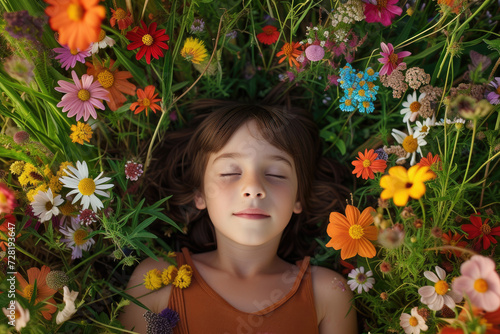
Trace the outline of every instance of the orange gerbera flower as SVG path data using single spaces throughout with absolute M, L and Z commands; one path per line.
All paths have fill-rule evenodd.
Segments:
M 372 148 L 369 152 L 366 148 L 364 154 L 358 151 L 358 156 L 355 161 L 351 161 L 355 168 L 352 173 L 357 174 L 356 177 L 361 177 L 366 180 L 369 178 L 374 180 L 374 172 L 379 172 L 383 173 L 386 169 L 387 165 L 386 161 L 382 159 L 377 160 L 378 154 L 376 154 Z
M 104 64 L 97 62 L 93 64 L 89 62 L 86 63 L 87 69 L 87 74 L 91 75 L 100 82 L 103 87 L 108 91 L 110 100 L 106 103 L 112 111 L 115 111 L 127 100 L 123 93 L 130 95 L 135 95 L 136 86 L 126 80 L 133 77 L 129 71 L 120 71 L 116 68 L 113 68 L 114 60 L 110 60 L 110 64 L 107 68 Z
M 121 8 L 117 8 L 116 11 L 112 8 L 110 8 L 111 12 L 112 12 L 112 16 L 110 20 L 111 27 L 114 27 L 117 22 L 118 24 L 118 29 L 123 30 L 127 28 L 132 24 L 131 14 L 127 9 L 126 13 L 125 10 Z
M 45 265 L 40 269 L 33 267 L 27 270 L 28 278 L 28 283 L 19 273 L 15 274 L 19 284 L 20 289 L 16 292 L 30 301 L 34 293 L 35 295 L 35 305 L 45 300 L 47 304 L 41 309 L 41 313 L 46 320 L 52 320 L 52 315 L 57 309 L 55 300 L 51 297 L 58 291 L 52 289 L 47 286 L 46 280 L 47 274 L 52 270 Z M 34 291 L 35 283 L 36 281 L 36 292 Z
M 43 0 L 51 6 L 45 8 L 45 12 L 49 17 L 49 23 L 52 29 L 59 33 L 59 44 L 66 45 L 71 49 L 77 49 L 84 50 L 88 48 L 90 43 L 98 41 L 101 28 L 101 23 L 106 15 L 105 7 L 98 5 L 99 0 Z
M 372 212 L 376 211 L 371 207 L 366 208 L 360 215 L 359 209 L 351 205 L 347 205 L 345 216 L 337 212 L 332 212 L 329 217 L 330 222 L 327 228 L 327 233 L 332 238 L 325 246 L 332 247 L 337 250 L 341 249 L 341 256 L 342 260 L 352 257 L 358 254 L 363 257 L 372 258 L 377 254 L 374 245 L 368 240 L 376 240 L 378 236 L 378 231 L 376 227 L 372 225 L 373 221 Z
M 133 111 L 135 110 L 134 114 L 137 114 L 145 110 L 146 116 L 148 115 L 148 109 L 150 108 L 155 114 L 157 110 L 161 110 L 161 107 L 155 103 L 161 101 L 161 99 L 157 98 L 158 93 L 154 94 L 155 88 L 153 85 L 148 85 L 144 90 L 140 89 L 137 89 L 137 95 L 138 99 L 137 102 L 132 103 L 129 109 Z
M 301 45 L 297 42 L 293 42 L 289 43 L 286 43 L 282 46 L 281 51 L 276 54 L 277 57 L 284 56 L 279 60 L 279 64 L 281 64 L 284 60 L 288 58 L 290 67 L 294 65 L 298 68 L 300 68 L 300 64 L 297 62 L 296 58 L 302 54 L 302 51 L 298 50 L 299 46 Z

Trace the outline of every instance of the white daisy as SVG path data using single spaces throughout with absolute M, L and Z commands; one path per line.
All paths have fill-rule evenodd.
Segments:
M 353 292 L 357 287 L 357 293 L 361 293 L 363 289 L 366 292 L 373 288 L 373 284 L 375 283 L 375 279 L 370 276 L 373 276 L 372 271 L 367 271 L 369 272 L 364 273 L 364 268 L 362 265 L 361 267 L 354 269 L 350 272 L 348 276 L 352 279 L 347 282 Z
M 71 223 L 71 227 L 69 226 L 60 229 L 60 232 L 69 238 L 61 239 L 61 241 L 66 243 L 68 247 L 72 248 L 72 259 L 82 258 L 82 250 L 88 251 L 95 242 L 92 238 L 85 239 L 93 231 L 89 228 L 81 226 L 79 222 L 72 220 Z
M 419 308 L 415 307 L 411 309 L 411 314 L 403 313 L 400 317 L 400 324 L 403 328 L 406 334 L 418 334 L 422 331 L 428 330 L 428 326 L 425 323 L 425 321 L 422 316 L 419 315 L 417 311 Z
M 412 128 L 408 125 L 408 129 L 409 135 L 399 130 L 395 129 L 392 130 L 392 134 L 398 143 L 402 145 L 403 149 L 407 152 L 407 155 L 396 160 L 399 161 L 407 159 L 411 157 L 410 165 L 413 166 L 416 162 L 416 154 L 417 150 L 422 157 L 421 147 L 427 144 L 423 136 L 415 137 Z
M 97 197 L 95 194 L 109 198 L 109 194 L 101 190 L 112 188 L 113 184 L 103 184 L 112 178 L 106 177 L 101 178 L 103 172 L 101 172 L 97 178 L 93 179 L 88 177 L 89 175 L 87 165 L 85 161 L 81 162 L 77 160 L 76 168 L 69 166 L 64 171 L 69 175 L 59 178 L 64 187 L 75 189 L 66 194 L 69 195 L 76 194 L 71 204 L 73 204 L 81 199 L 81 203 L 84 209 L 87 209 L 91 205 L 94 212 L 103 207 L 103 203 Z
M 107 46 L 111 47 L 115 44 L 115 40 L 110 37 L 107 36 L 105 31 L 102 28 L 99 35 L 99 41 L 97 42 L 91 43 L 91 54 L 96 54 L 99 50 L 100 49 L 106 48 Z
M 10 320 L 14 318 L 15 327 L 16 331 L 21 331 L 22 328 L 26 327 L 30 319 L 30 313 L 28 309 L 24 309 L 18 301 L 16 299 L 15 304 L 15 309 L 14 311 L 9 309 L 3 308 L 2 309 L 2 310 L 6 317 Z
M 416 126 L 412 129 L 414 129 L 414 137 L 420 137 L 420 136 L 424 137 L 428 134 L 430 127 L 435 125 L 435 117 L 434 114 L 432 118 L 428 118 L 422 122 L 418 121 L 415 122 Z
M 53 194 L 50 188 L 46 192 L 40 191 L 34 196 L 34 200 L 31 204 L 34 213 L 40 220 L 42 222 L 50 220 L 53 216 L 57 216 L 60 212 L 58 206 L 64 202 L 60 195 L 58 195 L 54 198 Z
M 404 115 L 403 122 L 406 122 L 405 123 L 409 121 L 414 122 L 417 118 L 422 105 L 421 101 L 426 95 L 426 93 L 422 93 L 417 100 L 417 94 L 415 90 L 412 94 L 408 94 L 407 99 L 407 101 L 403 102 L 402 106 L 406 108 L 404 108 L 399 112 Z
M 432 286 L 426 286 L 419 288 L 418 292 L 421 296 L 421 302 L 427 305 L 431 310 L 438 311 L 442 309 L 444 304 L 451 309 L 455 309 L 456 304 L 462 300 L 462 295 L 451 290 L 449 290 L 449 284 L 445 281 L 446 273 L 443 269 L 436 265 L 436 274 L 430 271 L 425 271 L 424 276 L 435 284 Z

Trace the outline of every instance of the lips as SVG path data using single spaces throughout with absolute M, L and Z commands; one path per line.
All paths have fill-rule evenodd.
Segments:
M 249 208 L 233 214 L 235 215 L 235 216 L 243 218 L 252 219 L 264 219 L 270 217 L 266 212 L 260 209 L 256 208 Z

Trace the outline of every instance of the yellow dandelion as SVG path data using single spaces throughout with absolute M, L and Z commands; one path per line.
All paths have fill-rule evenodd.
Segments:
M 40 191 L 46 192 L 48 189 L 48 188 L 47 184 L 44 183 L 35 188 L 30 190 L 26 193 L 28 201 L 30 202 L 34 202 L 34 196 Z
M 57 176 L 60 177 L 64 176 L 68 176 L 68 174 L 64 171 L 66 170 L 68 166 L 70 166 L 74 167 L 74 164 L 71 162 L 66 161 L 62 163 L 61 164 L 57 173 Z
M 163 284 L 166 285 L 171 284 L 174 280 L 176 276 L 178 271 L 176 267 L 174 265 L 170 265 L 167 269 L 164 269 L 161 277 L 162 279 Z
M 192 273 L 192 268 L 187 265 L 183 265 L 178 271 L 177 275 L 174 280 L 173 285 L 181 289 L 189 287 L 191 283 Z
M 188 37 L 185 41 L 184 45 L 181 51 L 181 56 L 194 64 L 200 64 L 208 56 L 207 51 L 205 47 L 203 42 L 196 38 Z
M 59 177 L 53 175 L 50 179 L 49 183 L 49 187 L 52 191 L 54 193 L 58 193 L 60 192 L 62 188 L 62 184 L 59 180 Z
M 152 290 L 156 290 L 162 287 L 162 283 L 161 272 L 157 269 L 153 269 L 149 271 L 144 275 L 144 284 L 147 289 Z
M 25 162 L 23 161 L 15 161 L 15 162 L 11 164 L 10 169 L 11 173 L 15 175 L 21 175 L 23 172 L 25 166 Z
M 70 137 L 73 143 L 78 143 L 82 145 L 83 145 L 84 141 L 89 142 L 92 137 L 93 132 L 91 127 L 88 124 L 81 122 L 78 121 L 76 125 L 72 125 L 71 128 L 72 134 L 71 132 Z

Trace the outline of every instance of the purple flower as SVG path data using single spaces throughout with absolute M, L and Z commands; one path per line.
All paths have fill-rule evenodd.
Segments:
M 135 162 L 129 161 L 125 164 L 125 172 L 126 178 L 131 180 L 132 181 L 137 181 L 139 177 L 143 174 L 143 165 Z
M 14 38 L 25 38 L 37 44 L 40 44 L 40 40 L 42 36 L 43 29 L 46 19 L 42 17 L 36 18 L 30 15 L 26 9 L 21 11 L 8 13 L 7 12 L 3 15 L 6 22 L 5 30 Z
M 69 70 L 69 68 L 74 68 L 77 61 L 82 62 L 80 63 L 85 63 L 85 58 L 90 56 L 90 47 L 86 50 L 82 51 L 73 49 L 72 51 L 68 46 L 63 46 L 60 48 L 54 48 L 53 51 L 59 54 L 54 59 L 58 59 L 61 64 L 61 67 L 65 69 L 65 70 Z
M 305 53 L 308 60 L 313 61 L 318 61 L 322 60 L 325 54 L 324 48 L 319 45 L 311 45 L 306 48 Z
M 195 19 L 192 24 L 190 28 L 191 29 L 191 33 L 200 33 L 204 31 L 205 27 L 205 23 L 203 19 Z
M 375 154 L 376 152 L 377 156 L 376 160 L 383 160 L 387 161 L 388 159 L 388 155 L 384 150 L 383 148 L 379 148 L 375 150 L 374 151 Z
M 226 37 L 229 39 L 235 39 L 237 36 L 237 31 L 235 30 L 233 30 L 229 32 L 226 35 Z
M 495 77 L 494 80 L 489 83 L 489 86 L 492 86 L 495 90 L 488 93 L 486 96 L 487 99 L 491 104 L 496 105 L 500 103 L 500 77 Z
M 147 323 L 147 333 L 156 334 L 169 334 L 173 333 L 173 329 L 176 325 L 180 319 L 177 312 L 168 308 L 166 308 L 158 314 L 152 312 L 148 310 L 144 315 Z
M 102 87 L 98 80 L 94 81 L 93 76 L 85 74 L 82 77 L 81 82 L 75 71 L 72 71 L 72 76 L 74 84 L 61 80 L 57 81 L 60 87 L 55 87 L 55 90 L 65 94 L 57 105 L 57 107 L 63 107 L 62 113 L 69 111 L 67 116 L 70 117 L 76 116 L 77 121 L 83 117 L 86 122 L 91 115 L 95 120 L 97 116 L 95 109 L 96 107 L 102 110 L 106 109 L 100 100 L 104 100 L 109 101 L 108 91 Z
M 97 222 L 98 218 L 96 213 L 90 209 L 85 209 L 80 211 L 80 215 L 78 217 L 79 220 L 81 225 L 84 225 L 88 226 L 95 222 Z

